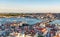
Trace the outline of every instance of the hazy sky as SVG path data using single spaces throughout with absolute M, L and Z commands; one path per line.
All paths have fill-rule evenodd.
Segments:
M 0 0 L 0 12 L 60 12 L 60 0 Z

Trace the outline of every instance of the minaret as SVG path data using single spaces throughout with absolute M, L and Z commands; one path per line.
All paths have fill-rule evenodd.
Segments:
M 23 31 L 23 37 L 27 37 L 26 36 Z
M 25 37 L 24 32 L 23 33 L 23 37 Z
M 37 32 L 34 37 L 38 37 L 38 32 Z

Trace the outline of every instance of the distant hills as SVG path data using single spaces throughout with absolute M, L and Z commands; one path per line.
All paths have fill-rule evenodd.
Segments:
M 60 13 L 0 13 L 0 16 L 18 16 L 29 15 L 33 15 L 31 16 L 36 15 L 43 15 L 44 16 L 48 14 L 53 15 L 59 19 L 60 19 Z

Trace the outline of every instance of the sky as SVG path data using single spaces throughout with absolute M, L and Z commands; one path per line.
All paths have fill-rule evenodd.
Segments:
M 11 12 L 15 12 L 19 13 L 24 12 L 24 13 L 28 12 L 32 13 L 32 12 L 36 13 L 34 12 L 40 12 L 38 13 L 43 12 L 60 12 L 60 0 L 0 0 L 0 13 L 2 13 L 7 12 L 7 13 Z

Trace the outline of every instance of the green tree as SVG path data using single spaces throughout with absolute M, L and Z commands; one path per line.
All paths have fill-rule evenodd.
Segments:
M 38 37 L 44 37 L 40 35 L 39 35 Z

